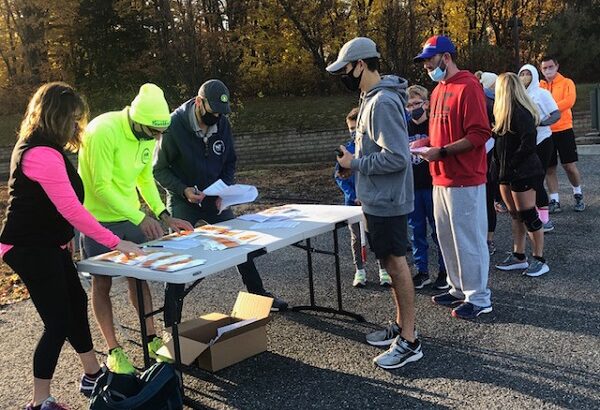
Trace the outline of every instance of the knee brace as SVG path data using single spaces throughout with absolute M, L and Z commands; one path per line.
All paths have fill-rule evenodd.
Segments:
M 540 219 L 536 209 L 532 208 L 530 209 L 518 212 L 520 218 L 523 222 L 529 232 L 534 232 L 539 230 L 544 226 Z

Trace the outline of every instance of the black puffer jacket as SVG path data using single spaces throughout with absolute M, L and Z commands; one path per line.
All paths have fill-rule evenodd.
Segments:
M 499 170 L 499 183 L 507 183 L 532 177 L 543 175 L 543 170 L 542 165 L 536 151 L 536 139 L 537 133 L 533 115 L 518 103 L 514 103 L 511 121 L 511 131 L 503 135 L 495 135 L 496 143 L 494 151 Z

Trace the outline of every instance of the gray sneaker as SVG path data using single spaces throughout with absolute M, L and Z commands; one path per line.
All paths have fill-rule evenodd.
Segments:
M 527 259 L 521 260 L 517 259 L 512 252 L 505 258 L 505 260 L 494 266 L 498 269 L 503 271 L 520 270 L 527 269 L 529 266 Z
M 560 213 L 562 210 L 559 202 L 553 199 L 549 201 L 548 209 L 550 214 Z
M 394 322 L 390 321 L 385 329 L 373 332 L 366 335 L 366 340 L 368 344 L 375 346 L 389 346 L 393 342 L 396 337 L 400 335 L 401 331 L 400 327 Z
M 398 336 L 388 350 L 373 359 L 374 363 L 378 366 L 385 369 L 392 369 L 399 368 L 410 362 L 415 362 L 421 359 L 423 356 L 421 344 L 419 340 L 415 339 L 417 346 L 412 348 L 410 347 L 409 342 L 404 339 L 400 336 Z
M 542 275 L 546 273 L 550 270 L 548 265 L 536 259 L 534 259 L 529 266 L 522 274 L 528 276 L 533 277 L 537 277 Z
M 555 228 L 555 227 L 554 223 L 550 220 L 549 221 L 543 224 L 543 232 L 546 233 L 553 231 Z
M 585 210 L 585 204 L 583 200 L 583 195 L 581 194 L 574 194 L 575 203 L 574 207 L 574 211 L 579 212 L 581 212 Z

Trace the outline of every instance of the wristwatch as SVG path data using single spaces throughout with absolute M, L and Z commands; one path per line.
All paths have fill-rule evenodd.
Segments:
M 158 217 L 160 218 L 158 219 L 163 219 L 163 217 L 170 217 L 171 215 L 168 211 L 168 210 L 164 209 L 166 210 L 164 210 L 160 213 Z
M 447 148 L 444 146 L 440 148 L 439 153 L 441 158 L 445 158 L 448 154 Z

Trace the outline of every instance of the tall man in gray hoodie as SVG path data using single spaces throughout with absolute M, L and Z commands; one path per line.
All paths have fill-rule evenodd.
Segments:
M 343 45 L 336 61 L 327 67 L 327 71 L 340 76 L 343 83 L 352 91 L 361 91 L 361 97 L 356 132 L 356 151 L 353 157 L 343 146 L 339 146 L 343 154 L 338 159 L 340 166 L 355 172 L 357 197 L 361 202 L 370 235 L 370 244 L 378 259 L 382 261 L 392 280 L 392 293 L 397 309 L 395 321 L 389 324 L 387 328 L 367 335 L 368 344 L 379 346 L 390 346 L 387 351 L 373 359 L 378 366 L 386 369 L 397 368 L 420 359 L 423 355 L 420 341 L 416 338 L 415 323 L 414 291 L 410 272 L 405 256 L 408 242 L 407 225 L 407 216 L 414 209 L 413 179 L 405 112 L 407 80 L 396 76 L 380 76 L 378 71 L 380 54 L 375 43 L 370 38 L 358 37 Z

